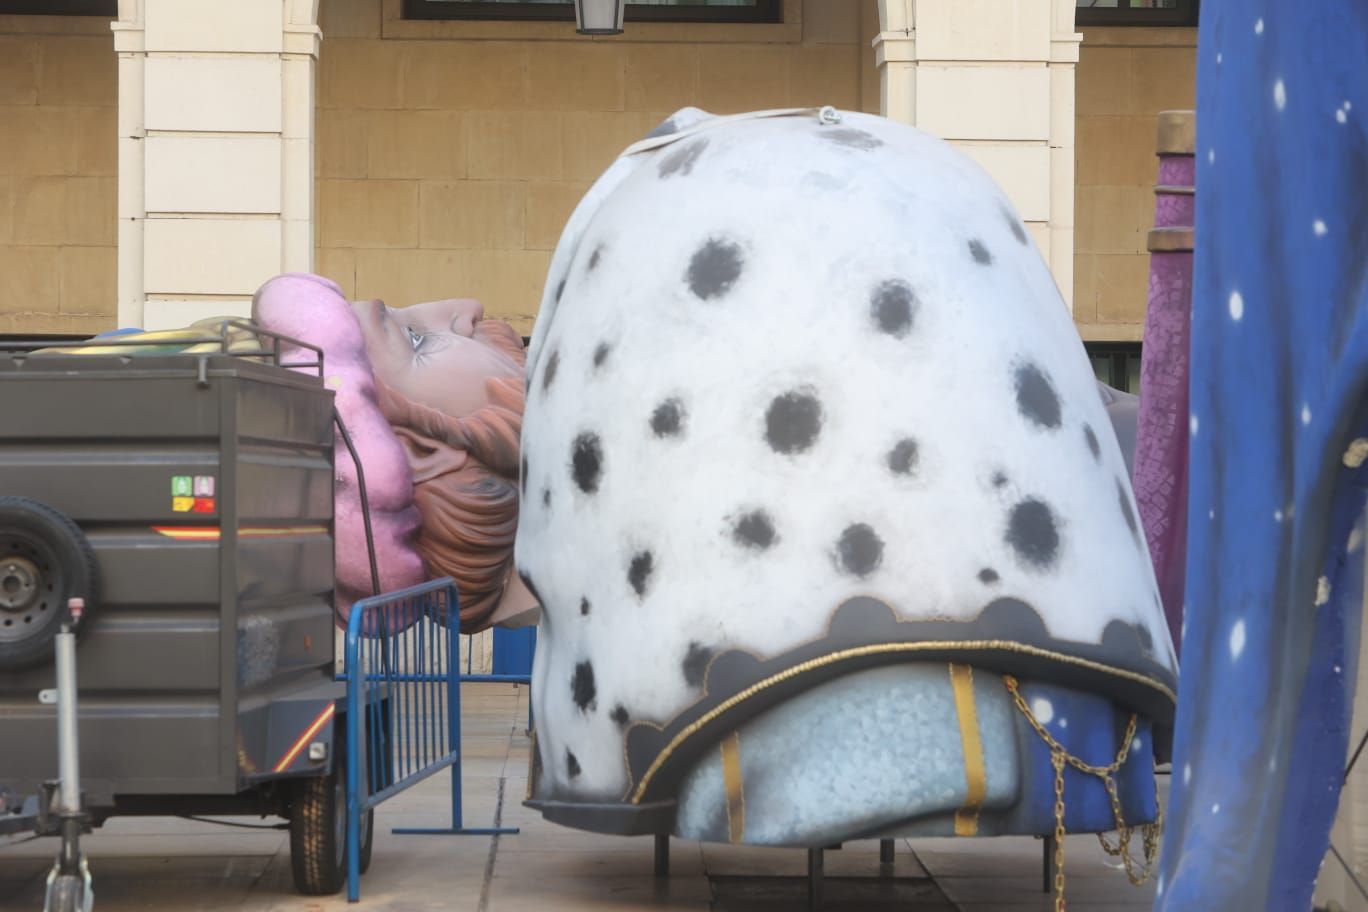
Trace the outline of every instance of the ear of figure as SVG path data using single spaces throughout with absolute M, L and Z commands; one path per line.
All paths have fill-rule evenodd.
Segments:
M 465 449 L 451 446 L 404 427 L 394 427 L 395 432 L 406 452 L 414 483 L 420 484 L 441 475 L 458 471 L 467 463 L 469 456 Z

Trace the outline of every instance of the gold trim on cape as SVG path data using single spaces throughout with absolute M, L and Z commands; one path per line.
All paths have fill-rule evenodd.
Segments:
M 1114 668 L 1094 661 L 1012 641 L 986 640 L 982 641 L 923 641 L 919 642 L 874 644 L 842 650 L 794 665 L 735 694 L 683 728 L 656 757 L 638 783 L 628 788 L 629 803 L 641 804 L 649 784 L 675 750 L 707 724 L 722 714 L 769 688 L 812 670 L 849 659 L 882 654 L 913 653 L 937 650 L 973 651 L 996 650 L 1015 652 L 1073 665 L 1139 683 L 1155 690 L 1176 704 L 1176 695 L 1169 687 L 1137 672 Z

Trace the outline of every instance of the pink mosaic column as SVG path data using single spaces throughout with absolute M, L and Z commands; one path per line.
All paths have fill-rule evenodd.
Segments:
M 1188 393 L 1193 254 L 1194 194 L 1194 113 L 1189 111 L 1170 111 L 1159 114 L 1157 151 L 1159 156 L 1154 228 L 1149 235 L 1151 263 L 1142 356 L 1141 384 L 1133 483 L 1164 609 L 1175 644 L 1180 646 L 1185 578 L 1189 416 Z

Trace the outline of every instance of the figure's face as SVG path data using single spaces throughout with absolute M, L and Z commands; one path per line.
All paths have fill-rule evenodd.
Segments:
M 393 310 L 377 300 L 357 302 L 353 305 L 365 336 L 365 345 L 376 377 L 396 392 L 414 401 L 455 417 L 464 417 L 489 404 L 486 380 L 521 376 L 522 368 L 513 359 L 488 342 L 480 331 L 484 308 L 474 299 L 447 299 Z

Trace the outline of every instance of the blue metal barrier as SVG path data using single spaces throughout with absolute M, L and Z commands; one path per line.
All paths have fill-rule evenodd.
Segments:
M 487 835 L 517 833 L 517 828 L 466 828 L 462 818 L 460 683 L 464 680 L 531 684 L 529 675 L 461 675 L 459 647 L 459 597 L 453 580 L 445 579 L 359 601 L 352 607 L 346 637 L 344 678 L 347 684 L 346 768 L 347 840 L 347 891 L 349 902 L 359 901 L 360 822 L 363 814 L 389 798 L 446 768 L 451 770 L 451 828 L 429 829 L 394 829 L 394 833 Z

